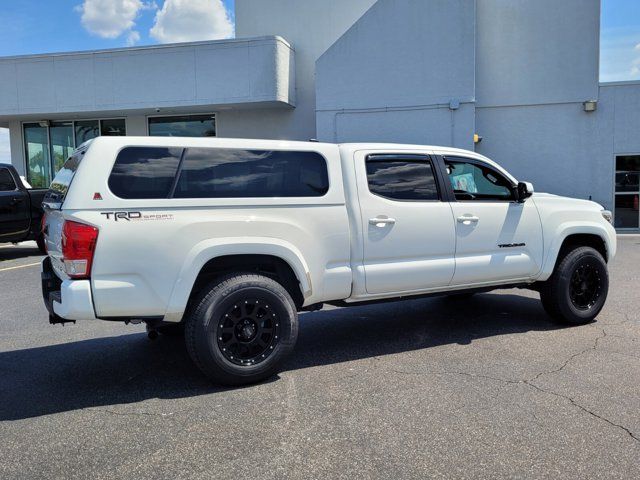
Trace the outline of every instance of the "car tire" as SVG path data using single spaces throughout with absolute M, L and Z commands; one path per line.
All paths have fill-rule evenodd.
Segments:
M 602 310 L 608 294 L 609 278 L 606 262 L 600 253 L 591 247 L 578 247 L 565 255 L 558 263 L 551 277 L 540 287 L 540 296 L 544 309 L 555 321 L 572 325 L 582 325 L 592 322 Z
M 185 338 L 187 349 L 192 359 L 202 372 L 215 383 L 230 386 L 237 386 L 259 382 L 276 374 L 294 347 L 298 336 L 298 322 L 296 306 L 291 296 L 283 286 L 271 278 L 253 274 L 234 274 L 223 278 L 205 288 L 196 301 L 195 307 L 185 321 Z
M 35 239 L 38 249 L 39 250 L 41 254 L 45 255 L 49 254 L 48 253 L 46 249 L 44 235 L 40 234 L 38 235 L 37 235 Z

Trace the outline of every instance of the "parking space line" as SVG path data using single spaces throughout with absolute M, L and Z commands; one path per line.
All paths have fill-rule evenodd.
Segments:
M 16 266 L 4 268 L 0 268 L 0 272 L 8 271 L 17 269 L 30 267 L 39 265 L 41 264 L 39 261 L 38 263 L 34 263 L 30 264 Z

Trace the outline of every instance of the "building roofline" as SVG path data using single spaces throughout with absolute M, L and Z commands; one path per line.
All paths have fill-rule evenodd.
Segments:
M 623 86 L 640 85 L 640 80 L 631 80 L 629 81 L 622 81 L 604 82 L 600 82 L 599 86 L 604 87 Z
M 55 52 L 8 56 L 0 57 L 0 60 L 13 60 L 57 57 L 114 53 L 154 50 L 158 50 L 170 48 L 195 46 L 214 45 L 221 45 L 239 43 L 254 43 L 274 41 L 281 43 L 292 50 L 294 49 L 287 40 L 278 35 L 272 35 L 268 36 L 234 38 L 219 40 L 211 40 L 192 42 L 183 42 L 162 44 L 114 48 L 91 50 L 84 50 L 64 52 Z

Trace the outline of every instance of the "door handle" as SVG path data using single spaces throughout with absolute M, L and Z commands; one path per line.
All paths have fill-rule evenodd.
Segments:
M 471 215 L 464 215 L 457 217 L 457 219 L 458 223 L 461 223 L 465 225 L 470 225 L 470 224 L 479 222 L 479 217 Z
M 11 206 L 14 206 L 18 204 L 23 202 L 23 198 L 17 197 L 13 197 L 10 203 Z
M 392 225 L 396 223 L 396 221 L 394 218 L 384 217 L 375 217 L 377 218 L 373 218 L 369 219 L 369 224 L 377 227 L 381 228 L 388 225 Z

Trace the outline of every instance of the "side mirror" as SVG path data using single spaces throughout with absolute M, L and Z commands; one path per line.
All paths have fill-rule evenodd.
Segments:
M 532 184 L 528 182 L 519 182 L 517 186 L 517 199 L 520 203 L 524 202 L 527 198 L 531 197 L 534 192 L 534 189 Z

